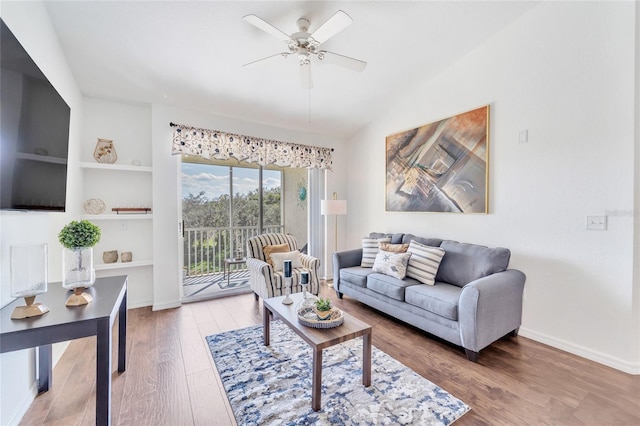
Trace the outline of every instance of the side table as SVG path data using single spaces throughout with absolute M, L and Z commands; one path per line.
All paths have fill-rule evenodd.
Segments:
M 118 372 L 125 372 L 127 309 L 127 276 L 96 278 L 94 285 L 86 290 L 93 298 L 93 302 L 86 305 L 71 307 L 64 306 L 70 292 L 63 288 L 60 282 L 48 284 L 48 291 L 37 296 L 37 301 L 49 306 L 50 311 L 42 316 L 17 320 L 11 319 L 11 314 L 16 304 L 24 303 L 21 298 L 0 309 L 0 353 L 36 347 L 39 355 L 38 370 L 38 392 L 47 392 L 52 385 L 52 344 L 68 340 L 92 336 L 97 336 L 96 387 L 96 425 L 107 425 L 111 424 L 111 408 L 112 328 L 117 315 L 119 319 L 118 330 Z
M 246 257 L 240 258 L 242 259 L 228 258 L 224 259 L 223 274 L 223 281 L 226 275 L 227 284 L 225 288 L 229 286 L 230 285 L 230 281 L 231 265 L 238 265 L 245 264 L 246 262 Z M 223 288 L 222 285 L 221 288 Z

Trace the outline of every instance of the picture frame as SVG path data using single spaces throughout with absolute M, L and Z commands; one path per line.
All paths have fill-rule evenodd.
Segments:
M 411 212 L 488 213 L 489 139 L 490 106 L 485 106 L 386 137 L 386 211 Z

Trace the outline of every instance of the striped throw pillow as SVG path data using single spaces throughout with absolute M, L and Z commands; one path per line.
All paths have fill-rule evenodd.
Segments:
M 406 253 L 412 253 L 409 261 L 406 275 L 419 281 L 424 284 L 435 285 L 435 277 L 442 259 L 446 252 L 441 248 L 428 246 L 412 240 Z
M 379 250 L 379 243 L 391 243 L 391 237 L 381 238 L 374 238 L 364 237 L 362 240 L 362 244 L 363 252 L 362 256 L 361 267 L 373 267 L 375 260 L 377 254 Z

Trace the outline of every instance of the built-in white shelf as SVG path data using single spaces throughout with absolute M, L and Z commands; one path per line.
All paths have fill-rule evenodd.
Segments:
M 145 214 L 141 213 L 139 214 L 87 214 L 82 216 L 82 219 L 93 220 L 148 220 L 153 219 L 153 214 Z
M 68 159 L 42 155 L 18 152 L 16 154 L 16 158 L 21 159 L 36 161 L 56 164 L 60 164 L 64 165 L 67 164 L 67 160 Z
M 97 272 L 97 270 L 109 270 L 131 268 L 147 266 L 153 266 L 153 260 L 138 260 L 140 261 L 124 262 L 118 262 L 106 264 L 103 263 L 101 264 L 94 263 L 94 268 Z
M 153 170 L 151 166 L 139 166 L 119 164 L 110 164 L 98 163 L 84 162 L 80 162 L 80 167 L 87 169 L 104 170 L 117 171 L 140 172 L 147 173 L 151 173 Z

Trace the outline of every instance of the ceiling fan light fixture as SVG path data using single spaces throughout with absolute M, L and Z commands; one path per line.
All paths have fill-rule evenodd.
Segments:
M 297 25 L 299 29 L 300 32 L 308 32 L 308 31 L 310 24 L 310 23 L 309 19 L 302 17 L 297 20 Z
M 356 71 L 362 71 L 366 66 L 366 62 L 353 58 L 319 49 L 321 45 L 351 24 L 352 18 L 342 10 L 339 10 L 310 34 L 308 30 L 310 26 L 310 20 L 303 16 L 296 21 L 299 31 L 289 36 L 266 21 L 254 15 L 246 15 L 243 19 L 250 24 L 275 37 L 284 41 L 287 45 L 288 52 L 284 52 L 254 61 L 243 66 L 250 66 L 270 60 L 279 56 L 286 57 L 293 54 L 297 54 L 299 63 L 302 86 L 308 89 L 312 87 L 310 66 L 311 62 L 311 55 L 315 55 L 319 61 L 323 61 Z

